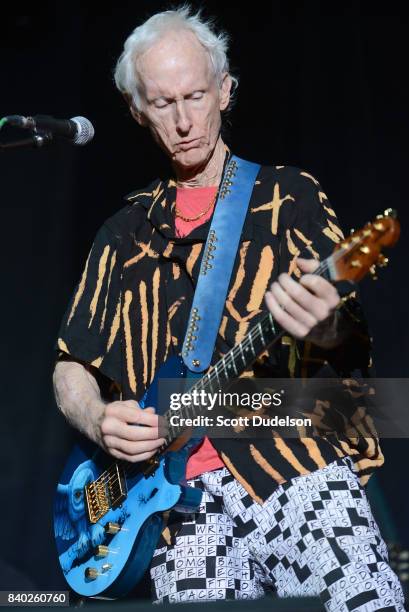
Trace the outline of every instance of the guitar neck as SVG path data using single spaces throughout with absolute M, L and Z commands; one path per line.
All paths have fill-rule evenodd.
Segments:
M 257 358 L 263 351 L 281 339 L 285 332 L 281 331 L 277 333 L 272 315 L 270 312 L 264 314 L 260 320 L 245 336 L 243 340 L 226 353 L 204 376 L 196 381 L 185 393 L 190 394 L 194 392 L 213 394 L 222 389 L 227 387 L 231 381 L 239 377 Z M 164 447 L 167 447 L 185 431 L 188 427 L 180 425 L 171 425 L 170 418 L 175 413 L 169 409 L 163 416 L 168 433 Z M 186 406 L 182 406 L 178 411 L 179 421 L 183 422 L 183 419 L 191 419 L 207 413 L 207 407 L 192 403 Z M 328 280 L 333 279 L 332 266 L 332 255 L 322 262 L 314 273 Z

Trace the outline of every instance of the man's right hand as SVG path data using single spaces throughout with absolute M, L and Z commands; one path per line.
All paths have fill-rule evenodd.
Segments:
M 131 400 L 116 401 L 106 405 L 103 418 L 100 425 L 102 442 L 107 452 L 116 458 L 135 463 L 149 459 L 165 442 L 165 438 L 159 438 L 158 423 L 158 417 L 152 408 L 141 409 L 137 401 Z

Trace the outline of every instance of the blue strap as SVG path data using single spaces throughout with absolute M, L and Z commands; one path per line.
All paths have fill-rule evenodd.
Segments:
M 201 372 L 207 369 L 210 364 L 222 315 L 228 288 L 244 222 L 253 188 L 260 166 L 232 155 L 226 167 L 216 204 L 215 211 L 202 257 L 200 271 L 182 351 L 182 357 L 187 368 L 193 372 Z

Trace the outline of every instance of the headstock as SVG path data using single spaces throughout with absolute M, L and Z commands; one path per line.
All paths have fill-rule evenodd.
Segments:
M 383 267 L 387 265 L 388 260 L 381 251 L 385 247 L 392 247 L 397 241 L 400 234 L 400 224 L 396 217 L 396 212 L 388 208 L 383 215 L 378 215 L 373 223 L 368 223 L 360 230 L 352 232 L 350 236 L 341 241 L 335 249 L 330 261 L 331 276 L 334 281 L 343 280 L 360 281 L 369 271 L 375 279 L 376 266 Z

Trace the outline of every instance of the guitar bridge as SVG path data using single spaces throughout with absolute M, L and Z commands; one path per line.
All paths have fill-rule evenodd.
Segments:
M 94 524 L 100 520 L 110 509 L 114 509 L 121 505 L 127 496 L 126 486 L 126 482 L 123 471 L 118 464 L 115 464 L 106 471 L 101 474 L 98 479 L 86 485 L 85 489 L 86 503 L 89 521 Z

